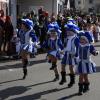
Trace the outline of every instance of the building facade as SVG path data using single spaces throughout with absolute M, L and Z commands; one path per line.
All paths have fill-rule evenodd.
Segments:
M 50 14 L 55 13 L 56 16 L 58 13 L 58 12 L 62 12 L 63 8 L 63 5 L 65 0 L 0 0 L 0 9 L 3 9 L 5 12 L 5 14 L 11 16 L 11 18 L 14 28 L 16 28 L 16 19 L 17 15 L 21 15 L 23 13 L 27 13 L 33 10 L 37 13 L 39 8 L 40 8 L 41 5 L 44 9 L 44 10 L 48 11 L 49 15 L 52 15 Z
M 75 0 L 69 0 L 70 4 L 70 8 L 73 9 L 75 9 Z M 64 5 L 66 6 L 68 2 L 68 0 L 65 0 L 65 4 Z M 66 7 L 65 6 L 65 8 L 66 8 Z
M 64 0 L 17 0 L 18 14 L 22 14 L 24 11 L 26 13 L 30 11 L 35 10 L 36 14 L 37 12 L 41 5 L 44 9 L 45 10 L 49 12 L 49 14 L 55 13 L 57 15 L 59 11 L 62 11 Z
M 84 12 L 89 12 L 100 13 L 100 0 L 75 0 L 75 6 L 76 10 L 80 10 Z

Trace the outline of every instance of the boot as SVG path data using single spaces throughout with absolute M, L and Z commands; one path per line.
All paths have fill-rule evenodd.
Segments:
M 83 89 L 83 83 L 78 83 L 79 89 L 78 94 L 79 96 L 82 95 Z
M 26 59 L 25 58 L 23 68 L 23 72 L 24 74 L 23 79 L 25 79 L 27 75 L 27 70 L 28 60 Z
M 53 82 L 58 81 L 59 80 L 59 76 L 60 75 L 56 74 L 54 80 L 53 78 Z
M 73 74 L 69 74 L 70 78 L 70 83 L 68 85 L 69 88 L 73 86 L 74 83 L 75 85 L 75 75 Z
M 23 72 L 24 74 L 23 79 L 25 79 L 27 75 L 27 68 L 23 68 Z
M 60 80 L 59 84 L 62 85 L 66 82 L 66 72 L 61 72 L 61 82 Z
M 52 63 L 52 65 L 50 69 L 50 70 L 54 70 L 55 67 L 57 67 L 56 63 Z
M 89 92 L 89 87 L 90 83 L 84 83 L 83 93 L 87 92 L 88 90 Z

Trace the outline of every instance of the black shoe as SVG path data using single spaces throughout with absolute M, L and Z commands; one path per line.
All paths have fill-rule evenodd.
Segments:
M 51 66 L 50 70 L 54 70 L 53 66 L 52 68 Z
M 60 85 L 64 85 L 62 84 L 66 83 L 66 72 L 61 72 L 61 76 L 62 78 L 60 82 L 59 83 Z
M 83 83 L 78 83 L 79 89 L 78 94 L 79 96 L 83 94 Z
M 68 84 L 68 88 L 70 88 L 76 83 L 71 82 Z
M 55 75 L 55 79 L 54 77 L 53 82 L 55 82 L 59 80 L 59 75 Z
M 25 79 L 27 75 L 27 68 L 23 68 L 23 72 L 24 74 L 23 79 Z
M 79 92 L 78 95 L 79 96 L 83 95 L 82 92 Z
M 67 82 L 66 80 L 62 80 L 58 83 L 61 85 L 62 85 Z
M 83 93 L 85 93 L 89 91 L 89 85 L 91 84 L 87 83 L 84 83 L 83 86 L 84 86 L 83 89 Z
M 23 78 L 23 80 L 27 78 L 25 77 L 28 75 L 24 75 Z
M 69 74 L 70 78 L 70 84 L 69 82 L 68 86 L 70 89 L 75 83 L 75 75 L 73 74 Z
M 57 66 L 55 62 L 53 63 L 52 64 L 52 65 L 50 69 L 50 70 L 54 70 Z

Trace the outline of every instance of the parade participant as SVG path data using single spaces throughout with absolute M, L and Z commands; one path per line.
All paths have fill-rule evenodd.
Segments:
M 78 52 L 78 59 L 79 57 L 78 62 L 78 66 L 76 67 L 76 71 L 78 75 L 79 73 L 79 84 L 78 82 L 79 90 L 78 95 L 82 95 L 82 93 L 84 93 L 88 91 L 89 89 L 90 81 L 89 83 L 88 74 L 90 74 L 96 72 L 95 64 L 91 61 L 90 56 L 91 54 L 95 56 L 99 55 L 98 54 L 98 53 L 95 49 L 93 45 L 91 44 L 92 40 L 92 39 L 89 33 L 85 32 L 87 33 L 80 33 L 79 39 L 80 41 Z
M 25 79 L 27 75 L 27 68 L 28 62 L 28 58 L 30 55 L 30 53 L 32 53 L 34 47 L 33 46 L 33 41 L 34 43 L 37 39 L 37 38 L 33 31 L 32 32 L 33 27 L 32 29 L 33 23 L 31 20 L 27 19 L 22 19 L 21 29 L 19 33 L 19 34 L 21 45 L 20 55 L 22 59 L 23 68 L 23 72 L 24 74 L 23 79 Z
M 58 26 L 57 22 L 53 22 L 49 24 L 48 27 L 48 32 L 49 34 L 49 30 L 54 29 L 55 29 L 59 38 L 61 37 L 61 35 L 62 31 L 61 31 L 59 26 Z
M 66 65 L 70 65 L 69 66 L 70 75 L 69 73 L 70 78 L 70 81 L 68 85 L 68 87 L 72 87 L 75 82 L 75 76 L 74 67 L 76 63 L 75 64 L 75 60 L 77 56 L 77 50 L 79 43 L 79 39 L 77 37 L 76 32 L 77 34 L 76 30 L 78 30 L 73 26 L 75 25 L 71 24 L 67 23 L 69 24 L 65 25 L 66 31 L 66 35 L 67 35 L 65 43 L 66 44 L 65 47 L 65 51 L 64 49 L 65 53 L 61 63 L 61 80 L 59 84 L 62 85 L 66 82 L 66 70 L 65 69 Z
M 54 80 L 52 81 L 56 81 L 59 80 L 59 76 L 57 68 L 57 60 L 60 59 L 61 55 L 60 54 L 63 49 L 63 46 L 61 41 L 58 37 L 57 33 L 55 29 L 53 29 L 49 31 L 50 35 L 49 39 L 45 42 L 44 41 L 44 45 L 41 47 L 46 47 L 44 48 L 48 49 L 47 59 L 49 63 L 52 63 L 52 68 L 51 66 L 50 70 L 54 70 L 55 76 Z
M 94 43 L 94 39 L 93 32 L 93 27 L 87 23 L 84 23 L 83 26 L 82 30 L 83 28 L 82 32 L 83 31 L 86 33 L 90 34 L 90 35 L 92 39 L 92 43 Z
M 76 21 L 71 17 L 67 17 L 68 21 L 68 23 L 73 22 L 71 23 L 76 24 Z

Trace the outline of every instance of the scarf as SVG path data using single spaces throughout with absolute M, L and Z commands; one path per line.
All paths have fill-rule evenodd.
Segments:
M 67 44 L 65 50 L 66 51 L 70 52 L 72 47 L 72 41 L 75 36 L 76 35 L 68 37 L 67 42 Z

